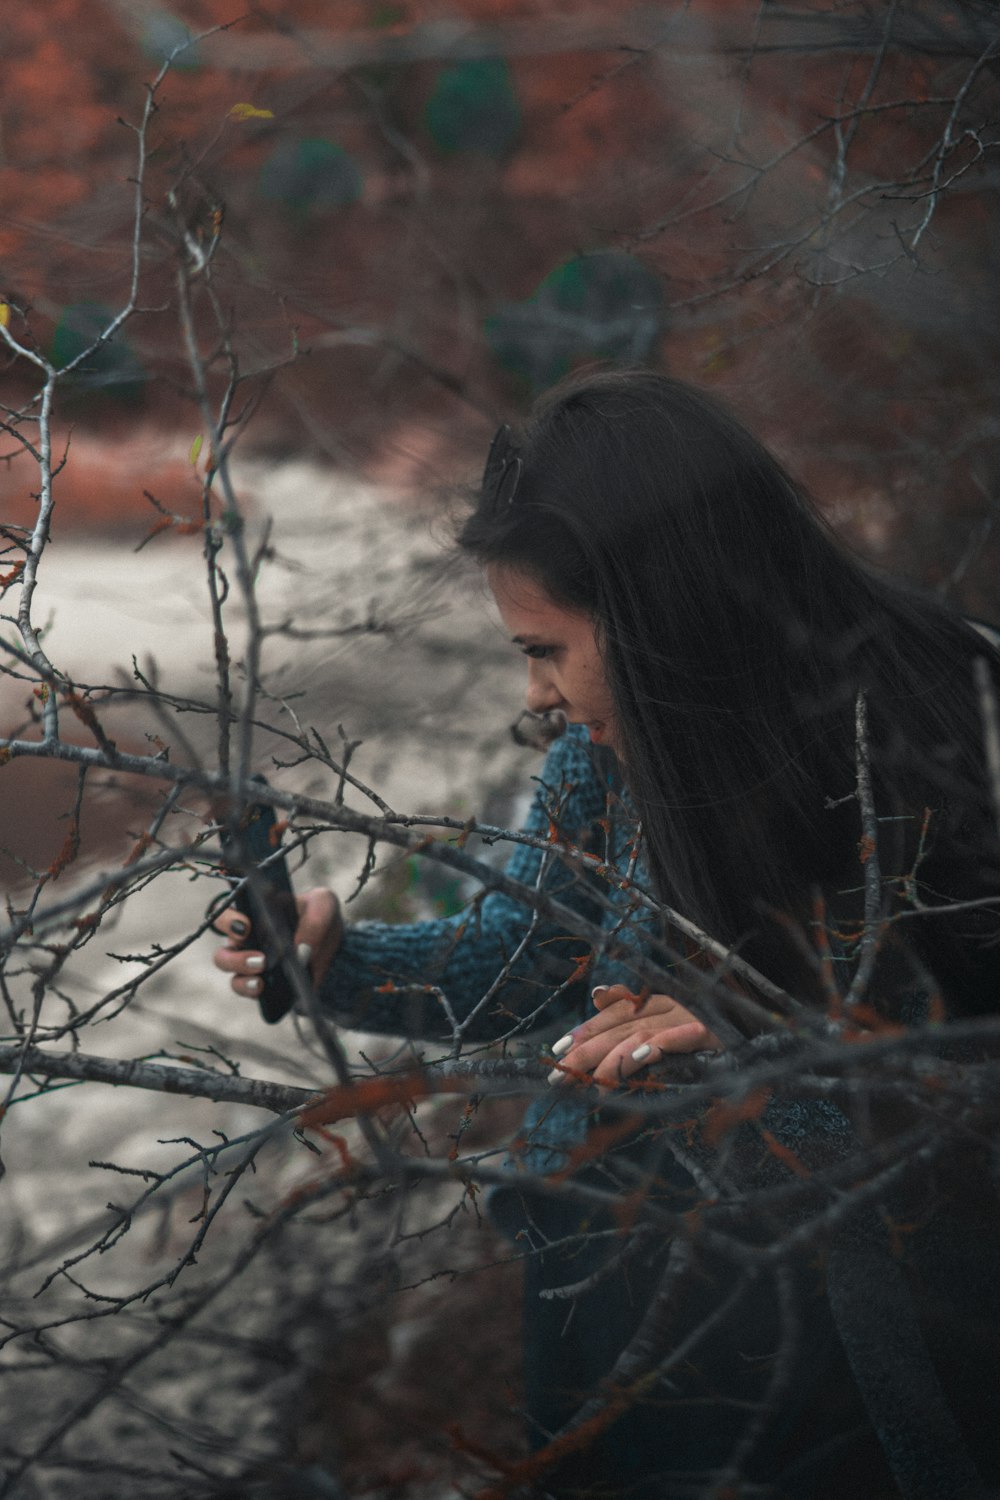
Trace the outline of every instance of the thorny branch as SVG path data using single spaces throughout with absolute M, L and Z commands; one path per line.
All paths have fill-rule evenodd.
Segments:
M 256 589 L 269 538 L 255 540 L 233 484 L 230 458 L 254 403 L 237 412 L 237 398 L 270 372 L 243 370 L 215 278 L 216 244 L 189 235 L 179 206 L 183 172 L 166 199 L 175 241 L 175 308 L 194 401 L 208 444 L 200 516 L 213 637 L 215 696 L 202 701 L 170 693 L 148 674 L 122 690 L 74 683 L 50 657 L 35 613 L 60 471 L 71 455 L 54 452 L 53 406 L 60 384 L 118 334 L 139 307 L 151 123 L 173 54 L 152 83 L 138 125 L 129 285 L 119 309 L 88 348 L 59 369 L 36 348 L 26 316 L 0 328 L 9 353 L 38 371 L 39 390 L 22 411 L 4 408 L 3 430 L 39 472 L 39 515 L 23 541 L 16 644 L 2 642 L 12 676 L 34 688 L 41 719 L 0 741 L 0 764 L 32 758 L 76 765 L 80 777 L 64 853 L 8 911 L 0 942 L 0 987 L 11 1025 L 0 1051 L 8 1120 L 79 1098 L 83 1087 L 127 1088 L 267 1112 L 270 1118 L 204 1144 L 189 1134 L 169 1165 L 92 1162 L 93 1172 L 140 1179 L 139 1194 L 47 1245 L 13 1245 L 0 1347 L 79 1378 L 81 1390 L 8 1450 L 0 1495 L 13 1495 L 26 1475 L 74 1462 L 69 1440 L 104 1403 L 122 1398 L 133 1376 L 182 1338 L 264 1258 L 321 1210 L 326 1225 L 393 1222 L 396 1245 L 405 1241 L 403 1218 L 424 1195 L 446 1226 L 487 1188 L 534 1193 L 611 1216 L 614 1228 L 577 1231 L 580 1241 L 605 1236 L 612 1251 L 603 1269 L 548 1293 L 569 1306 L 661 1236 L 673 1242 L 657 1294 L 607 1382 L 533 1460 L 495 1465 L 503 1490 L 534 1481 L 632 1403 L 656 1396 L 745 1297 L 770 1284 L 781 1309 L 783 1340 L 761 1406 L 750 1414 L 721 1483 L 735 1482 L 788 1378 L 798 1325 L 789 1269 L 804 1250 L 822 1256 L 850 1215 L 887 1202 L 894 1186 L 959 1144 L 979 1150 L 996 1141 L 998 1022 L 881 1026 L 863 1012 L 884 933 L 914 911 L 893 906 L 880 867 L 866 697 L 856 699 L 856 799 L 865 918 L 844 1000 L 831 977 L 828 1014 L 817 1013 L 638 884 L 636 855 L 623 882 L 607 852 L 474 819 L 398 812 L 349 769 L 352 743 L 333 755 L 318 728 L 286 703 L 293 730 L 266 723 L 268 643 L 375 629 L 373 622 L 335 632 L 266 617 Z M 205 810 L 223 796 L 234 820 L 251 797 L 286 814 L 285 850 L 298 853 L 332 832 L 354 836 L 366 851 L 359 886 L 365 888 L 383 846 L 461 876 L 467 893 L 455 926 L 478 921 L 485 901 L 500 896 L 523 911 L 522 933 L 471 1010 L 458 1017 L 446 988 L 426 978 L 417 997 L 436 1002 L 436 1035 L 389 1058 L 356 1061 L 299 965 L 293 967 L 298 1012 L 319 1040 L 320 1086 L 243 1076 L 224 1039 L 193 1061 L 191 1047 L 126 1059 L 89 1050 L 96 1023 L 140 1013 L 144 993 L 208 928 L 230 891 L 215 884 L 207 916 L 180 939 L 119 958 L 139 970 L 84 1001 L 73 989 L 71 966 L 133 899 L 170 874 L 217 880 L 220 827 Z M 818 239 L 829 257 L 851 234 L 859 207 L 892 200 L 919 204 L 917 219 L 898 228 L 894 254 L 915 256 L 945 192 L 999 143 L 969 115 L 999 43 L 985 34 L 951 95 L 885 97 L 880 91 L 891 46 L 932 53 L 949 41 L 897 0 L 858 34 L 836 19 L 761 8 L 751 40 L 730 35 L 729 53 L 744 59 L 832 44 L 870 59 L 857 95 L 757 163 L 743 153 L 739 125 L 703 182 L 629 240 L 653 240 L 708 213 L 744 216 L 765 179 L 832 142 L 825 204 L 686 300 L 689 304 L 771 272 Z M 550 1099 L 545 1044 L 524 1039 L 530 1023 L 544 1033 L 605 960 L 628 964 L 637 986 L 678 994 L 727 1044 L 722 1057 L 676 1060 L 618 1089 L 599 1093 L 579 1077 L 563 1095 L 600 1129 L 555 1161 L 542 1134 L 517 1140 L 518 1165 L 506 1163 L 510 1130 L 476 1141 L 468 1121 L 515 1096 L 538 1105 L 543 1126 Z M 126 859 L 85 874 L 76 869 L 81 814 L 96 783 L 112 778 L 155 786 L 163 797 Z M 182 711 L 215 716 L 215 765 L 180 740 L 183 761 L 119 749 L 102 719 L 119 704 L 144 702 L 170 725 Z M 945 121 L 929 147 L 892 180 L 851 171 L 871 121 L 904 114 Z M 624 922 L 612 934 L 549 891 L 553 872 L 586 885 L 591 903 L 606 912 L 615 881 L 636 916 L 662 918 L 697 949 L 698 961 L 655 940 L 639 955 Z M 481 1032 L 544 927 L 576 940 L 578 960 L 536 987 L 529 1014 L 506 1015 L 485 1041 Z M 656 1197 L 655 1177 L 601 1147 L 642 1133 L 655 1143 L 654 1163 L 679 1162 L 699 1191 L 696 1209 Z M 708 1254 L 729 1268 L 727 1295 L 678 1342 L 667 1331 Z M 779 1110 L 820 1103 L 839 1147 L 825 1156 L 811 1138 L 795 1152 L 775 1133 Z M 630 55 L 593 85 L 595 89 L 665 45 L 701 45 L 681 11 L 667 27 L 637 22 Z M 263 743 L 287 757 L 279 769 L 318 771 L 330 793 L 249 785 Z M 994 809 L 1000 829 L 1000 717 L 986 662 L 976 664 Z M 406 42 L 413 56 L 479 56 L 484 37 L 416 26 Z M 526 886 L 467 850 L 470 841 L 538 850 L 538 879 Z M 117 1319 L 130 1334 L 111 1350 L 75 1341 L 83 1327 Z M 906 1114 L 895 1133 L 865 1134 L 872 1105 Z M 537 50 L 539 33 L 512 27 L 512 49 Z M 441 1152 L 434 1131 L 467 1106 Z M 74 744 L 63 729 L 69 715 L 94 743 Z M 114 1256 L 136 1241 L 140 1252 L 121 1274 Z M 48 1261 L 42 1286 L 22 1290 L 42 1259 Z M 239 610 L 242 640 L 234 651 L 231 624 Z M 348 806 L 348 790 L 376 811 Z M 607 45 L 603 29 L 584 44 Z M 761 1224 L 779 1226 L 762 1244 Z
M 862 833 L 860 842 L 861 860 L 864 871 L 864 924 L 859 945 L 857 967 L 849 990 L 845 998 L 845 1007 L 849 1008 L 866 995 L 877 955 L 884 917 L 882 881 L 878 845 L 878 823 L 872 779 L 871 757 L 866 696 L 860 689 L 857 696 L 855 719 L 856 749 L 857 798 L 861 814 Z

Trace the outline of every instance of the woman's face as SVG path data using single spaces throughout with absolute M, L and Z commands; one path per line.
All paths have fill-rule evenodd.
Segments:
M 615 747 L 612 699 L 592 621 L 588 615 L 555 603 L 533 577 L 514 568 L 491 565 L 486 568 L 487 579 L 507 631 L 528 660 L 527 707 L 535 714 L 560 709 L 569 722 L 587 725 L 592 742 Z

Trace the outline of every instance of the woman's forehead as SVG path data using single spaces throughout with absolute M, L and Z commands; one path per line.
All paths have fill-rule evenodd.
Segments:
M 528 572 L 509 565 L 492 563 L 486 566 L 485 572 L 489 587 L 502 614 L 535 615 L 542 617 L 553 617 L 574 613 L 554 601 L 548 593 L 541 581 Z
M 493 564 L 486 568 L 487 580 L 505 626 L 515 639 L 578 641 L 592 639 L 593 623 L 585 612 L 570 608 L 553 600 L 541 582 L 528 572 L 508 566 Z

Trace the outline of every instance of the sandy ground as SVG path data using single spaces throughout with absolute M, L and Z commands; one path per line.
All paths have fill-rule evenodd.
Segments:
M 448 555 L 446 521 L 308 466 L 255 466 L 239 472 L 258 534 L 267 515 L 273 520 L 269 555 L 261 567 L 259 596 L 265 621 L 293 627 L 310 638 L 270 637 L 264 657 L 265 717 L 280 728 L 312 723 L 335 745 L 338 725 L 362 742 L 351 767 L 396 809 L 507 818 L 539 762 L 536 753 L 513 747 L 507 728 L 521 705 L 522 669 L 476 581 Z M 89 1163 L 110 1161 L 132 1169 L 165 1170 L 178 1156 L 177 1137 L 211 1140 L 214 1130 L 232 1136 L 260 1125 L 259 1111 L 85 1084 L 16 1105 L 3 1125 L 3 1227 L 14 1261 L 34 1260 L 38 1269 L 11 1285 L 15 1322 L 75 1295 L 64 1282 L 32 1302 L 43 1268 L 76 1243 L 75 1230 L 100 1220 L 105 1203 L 137 1185 Z M 51 658 L 78 682 L 115 683 L 131 676 L 133 659 L 177 697 L 211 697 L 213 682 L 211 621 L 198 539 L 159 538 L 137 554 L 106 541 L 59 542 L 43 558 L 36 607 Z M 325 1082 L 328 1070 L 288 1022 L 269 1028 L 210 965 L 210 937 L 184 952 L 123 1011 L 90 1028 L 83 1046 L 108 1056 L 146 1056 L 215 1046 L 247 1075 L 312 1085 Z M 153 883 L 67 965 L 46 1015 L 64 1017 L 66 1004 L 89 1004 L 142 967 L 129 957 L 177 939 L 204 915 L 206 886 L 178 873 Z M 149 1215 L 114 1254 L 85 1263 L 89 1289 L 113 1296 L 176 1255 L 196 1186 L 187 1186 L 164 1221 Z M 68 784 L 22 762 L 7 767 L 1 844 L 17 843 L 30 858 L 33 829 L 66 807 Z M 373 1226 L 325 1235 L 321 1263 L 338 1270 L 322 1297 L 304 1267 L 317 1257 L 304 1254 L 289 1282 L 345 1318 L 347 1305 L 329 1286 L 353 1286 L 369 1261 L 379 1262 L 390 1223 L 376 1218 Z M 175 761 L 193 754 L 211 764 L 216 726 L 211 716 L 185 712 L 170 728 L 132 707 L 104 712 L 105 725 L 123 744 L 142 749 L 144 732 L 170 742 Z M 217 1382 L 168 1363 L 137 1384 L 133 1404 L 201 1402 L 206 1425 L 230 1419 Z M 141 825 L 142 810 L 116 800 L 96 820 L 85 813 L 81 875 L 105 865 Z M 365 852 L 350 836 L 337 835 L 316 846 L 300 881 L 350 890 Z M 276 784 L 331 796 L 332 776 L 316 766 L 279 770 L 272 764 L 281 742 L 261 734 L 257 762 Z M 393 1356 L 415 1341 L 429 1313 L 418 1308 L 401 1318 L 402 1333 L 383 1317 L 381 1352 L 365 1378 L 385 1381 Z M 262 1403 L 232 1451 L 265 1457 L 279 1447 L 278 1400 Z M 387 901 L 399 916 L 434 901 L 434 891 L 402 890 L 397 873 L 363 898 L 369 915 Z M 287 1141 L 264 1172 L 264 1197 L 297 1181 L 310 1164 L 304 1152 Z M 277 1313 L 273 1290 L 254 1282 L 239 1319 L 242 1332 L 272 1330 Z M 16 1368 L 18 1403 L 50 1400 L 49 1372 Z M 24 1494 L 90 1494 L 71 1464 Z M 7 682 L 0 697 L 0 722 L 17 724 L 29 689 Z M 351 1493 L 452 1494 L 420 1472 L 400 1489 L 352 1488 Z M 81 1427 L 95 1456 L 106 1440 L 128 1453 L 126 1428 Z M 88 1359 L 121 1346 L 90 1325 Z M 241 655 L 242 610 L 229 609 L 234 656 Z M 321 633 L 371 621 L 377 628 L 337 637 Z M 456 1262 L 475 1257 L 455 1239 L 449 1253 Z M 235 1246 L 240 1227 L 224 1222 L 220 1234 Z M 282 1389 L 294 1389 L 297 1359 L 292 1356 Z M 50 888 L 51 900 L 65 896 L 69 875 Z

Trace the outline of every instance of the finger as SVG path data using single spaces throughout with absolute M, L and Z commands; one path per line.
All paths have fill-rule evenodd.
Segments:
M 650 1044 L 633 1035 L 610 1051 L 594 1069 L 593 1081 L 600 1086 L 607 1088 L 618 1086 L 642 1068 L 655 1051 Z M 640 1060 L 634 1060 L 637 1052 Z
M 620 1026 L 634 1025 L 636 1019 L 634 1005 L 629 998 L 612 1004 L 597 1015 L 590 1018 L 553 1044 L 552 1050 L 557 1056 L 565 1054 L 571 1045 L 577 1045 L 603 1035 Z
M 662 1060 L 668 1055 L 684 1055 L 706 1050 L 718 1050 L 721 1044 L 702 1022 L 692 1021 L 670 1028 L 643 1039 L 622 1060 L 622 1076 L 627 1077 Z
M 217 967 L 233 975 L 230 982 L 232 990 L 243 999 L 258 1000 L 263 988 L 262 972 L 266 964 L 266 957 L 261 953 L 228 948 L 218 949 L 213 958 Z
M 262 973 L 266 966 L 265 955 L 259 951 L 227 946 L 216 950 L 213 956 L 214 965 L 224 972 L 249 978 Z
M 684 1015 L 688 1014 L 674 997 L 645 988 L 639 991 L 634 991 L 620 984 L 611 986 L 597 986 L 592 992 L 592 999 L 597 1010 L 600 1014 L 627 1008 L 627 1013 L 635 1017 L 651 1014 L 662 1016 L 678 1012 Z
M 651 1064 L 660 1060 L 664 1050 L 651 1038 L 647 1039 L 638 1034 L 634 1034 L 609 1052 L 593 1070 L 593 1081 L 601 1087 L 610 1088 L 621 1084 Z
M 662 1030 L 649 1039 L 650 1045 L 662 1055 L 670 1053 L 682 1054 L 711 1049 L 718 1049 L 721 1045 L 717 1039 L 702 1022 L 692 1020 L 683 1024 Z M 643 1059 L 648 1062 L 654 1059 Z
M 642 1009 L 637 1011 L 636 1004 L 642 998 L 626 990 L 625 998 L 610 1002 L 607 1008 L 558 1040 L 552 1047 L 554 1055 L 568 1060 L 572 1048 L 599 1042 L 599 1053 L 593 1060 L 595 1065 L 616 1042 L 639 1030 L 646 1037 L 662 1029 L 680 1028 L 697 1020 L 688 1011 L 669 995 L 648 994 L 642 1002 Z M 624 986 L 613 987 L 622 992 Z
M 221 934 L 229 938 L 233 945 L 239 945 L 245 943 L 251 932 L 251 922 L 236 907 L 228 907 L 218 914 L 212 924 L 213 928 Z
M 641 999 L 640 995 L 623 984 L 615 984 L 610 986 L 604 985 L 595 987 L 592 991 L 592 999 L 595 1006 L 600 1012 L 624 1001 L 631 1005 L 633 1015 Z
M 259 977 L 238 975 L 231 980 L 231 987 L 236 994 L 244 998 L 254 1000 L 259 998 L 263 985 L 263 980 Z
M 560 1057 L 556 1067 L 549 1076 L 550 1083 L 567 1083 L 589 1077 L 614 1052 L 636 1047 L 654 1028 L 637 1028 L 634 1018 L 630 1018 L 628 1022 L 604 1033 L 578 1042 Z
M 569 1050 L 560 1055 L 559 1048 L 569 1039 L 572 1043 L 572 1033 L 569 1038 L 563 1038 L 553 1046 L 552 1050 L 557 1059 L 555 1066 L 548 1075 L 547 1080 L 550 1085 L 561 1085 L 589 1081 L 589 1069 L 592 1065 L 588 1060 L 588 1052 L 586 1047 L 571 1045 Z
M 661 1052 L 652 1029 L 638 1028 L 633 1026 L 617 1036 L 615 1045 L 607 1049 L 603 1057 L 593 1064 L 593 1081 L 603 1086 L 614 1086 L 627 1079 L 660 1056 Z
M 669 1054 L 686 1054 L 711 1048 L 718 1041 L 701 1022 L 691 1020 L 678 1025 L 656 1029 L 631 1023 L 567 1051 L 561 1063 L 562 1081 L 568 1082 L 581 1075 L 604 1087 L 613 1087 Z
M 314 980 L 319 981 L 339 943 L 342 926 L 337 896 L 327 888 L 315 887 L 297 898 L 298 921 L 294 937 L 297 955 L 303 966 L 309 969 Z
M 316 887 L 297 897 L 298 922 L 295 934 L 296 943 L 307 942 L 315 947 L 321 942 L 331 924 L 337 916 L 339 904 L 333 892 L 323 887 Z

